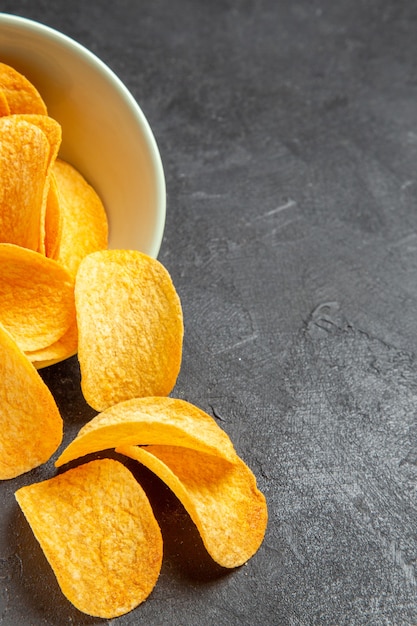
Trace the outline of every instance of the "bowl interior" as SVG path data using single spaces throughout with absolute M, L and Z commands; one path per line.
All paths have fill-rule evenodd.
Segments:
M 103 200 L 109 219 L 109 244 L 111 248 L 138 249 L 154 257 L 158 255 L 165 223 L 166 195 L 164 174 L 160 156 L 154 136 L 142 111 L 128 90 L 112 71 L 92 53 L 66 36 L 46 26 L 27 19 L 0 13 L 0 60 L 11 65 L 26 76 L 38 89 L 47 105 L 49 114 L 61 123 L 63 139 L 60 156 L 75 166 L 94 187 Z

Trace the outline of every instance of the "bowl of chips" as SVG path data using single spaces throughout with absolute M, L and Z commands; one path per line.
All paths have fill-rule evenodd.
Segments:
M 69 37 L 43 24 L 10 14 L 0 13 L 0 61 L 9 65 L 26 77 L 35 87 L 42 97 L 47 107 L 48 115 L 61 125 L 62 139 L 58 156 L 76 168 L 95 190 L 102 201 L 107 215 L 109 227 L 109 248 L 137 249 L 153 257 L 158 255 L 165 224 L 166 194 L 164 173 L 159 151 L 152 130 L 140 107 L 128 89 L 108 66 L 87 49 Z

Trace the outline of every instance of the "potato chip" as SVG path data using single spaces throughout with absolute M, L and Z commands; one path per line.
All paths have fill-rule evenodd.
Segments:
M 208 414 L 184 400 L 165 397 L 147 397 L 131 399 L 108 409 L 95 417 L 81 428 L 77 436 L 67 447 L 56 461 L 56 466 L 60 466 L 72 460 L 91 453 L 124 445 L 143 445 L 152 444 L 181 446 L 205 452 L 234 462 L 237 456 L 232 443 L 227 435 Z
M 232 568 L 242 565 L 257 551 L 263 540 L 267 523 L 267 508 L 264 495 L 257 488 L 255 476 L 240 458 L 231 463 L 223 459 L 194 450 L 171 446 L 160 445 L 143 448 L 136 446 L 123 446 L 116 448 L 116 452 L 131 457 L 146 466 L 168 485 L 182 503 L 197 527 L 208 552 L 215 561 L 224 567 Z
M 0 86 L 6 98 L 11 113 L 22 113 L 47 114 L 47 108 L 43 100 L 35 86 L 22 74 L 12 67 L 4 63 L 0 63 Z
M 5 94 L 3 90 L 0 85 L 0 116 L 10 115 L 10 108 L 7 102 L 7 100 Z
M 57 255 L 58 261 L 63 265 L 75 276 L 80 262 L 88 254 L 100 250 L 106 249 L 108 245 L 108 225 L 106 213 L 101 200 L 96 192 L 76 169 L 67 162 L 57 159 L 53 166 L 53 171 L 56 179 L 60 201 L 60 208 L 62 215 L 62 236 Z
M 44 230 L 44 254 L 50 258 L 56 259 L 58 253 L 61 240 L 62 230 L 62 216 L 59 195 L 54 173 L 51 171 L 49 175 L 49 188 L 45 207 Z
M 11 243 L 35 250 L 39 247 L 43 206 L 47 181 L 47 174 L 50 155 L 50 145 L 44 132 L 37 126 L 13 116 L 0 117 L 0 242 Z
M 0 368 L 0 479 L 10 479 L 26 472 L 46 462 L 57 449 L 62 440 L 63 426 L 61 416 L 51 393 L 35 369 L 6 330 L 0 324 L 0 349 L 1 353 Z
M 61 339 L 74 322 L 75 316 L 74 293 L 74 282 L 69 273 L 55 261 L 31 250 L 10 244 L 2 243 L 0 249 L 0 321 L 11 334 L 21 349 L 31 351 L 44 348 Z
M 161 533 L 146 495 L 129 470 L 116 460 L 103 459 L 90 462 L 40 483 L 23 487 L 16 492 L 15 496 L 54 572 L 63 593 L 76 608 L 89 615 L 109 619 L 129 612 L 147 598 L 156 584 L 160 571 L 162 559 L 162 540 Z
M 48 227 L 50 236 L 58 233 L 51 232 L 57 225 L 60 230 L 60 211 L 56 181 L 51 178 L 51 170 L 58 154 L 62 139 L 62 130 L 60 124 L 54 119 L 46 115 L 26 114 L 17 114 L 12 117 L 17 120 L 23 120 L 36 126 L 45 133 L 50 147 L 43 198 L 40 217 L 40 230 L 38 251 L 46 255 L 46 228 Z M 58 223 L 50 223 L 52 218 L 59 218 Z M 49 210 L 49 225 L 46 224 L 47 216 Z M 59 241 L 53 241 L 56 250 Z
M 42 349 L 31 351 L 26 351 L 25 354 L 35 367 L 37 370 L 54 364 L 75 355 L 77 351 L 78 341 L 78 331 L 75 319 L 73 323 L 63 336 L 63 337 L 54 343 Z
M 10 117 L 11 121 L 24 121 L 34 125 L 44 132 L 48 140 L 50 147 L 48 166 L 52 166 L 57 157 L 62 140 L 62 128 L 58 121 L 51 117 L 50 116 L 30 113 L 15 114 Z
M 138 251 L 130 250 L 107 250 L 89 254 L 80 264 L 75 285 L 75 297 L 79 335 L 78 357 L 80 362 L 82 391 L 87 402 L 98 411 L 130 398 L 149 396 L 163 396 L 169 394 L 174 386 L 180 369 L 183 333 L 183 319 L 180 301 L 168 272 L 160 262 Z

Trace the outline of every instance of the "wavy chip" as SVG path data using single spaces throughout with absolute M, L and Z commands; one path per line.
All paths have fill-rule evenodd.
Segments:
M 16 492 L 15 496 L 54 572 L 63 593 L 76 608 L 89 615 L 109 619 L 129 612 L 149 596 L 159 576 L 162 559 L 162 542 L 161 533 L 146 495 L 131 473 L 118 461 L 106 459 L 91 462 L 39 483 L 23 487 Z
M 24 121 L 38 127 L 39 129 L 43 131 L 47 138 L 50 148 L 49 155 L 48 166 L 52 166 L 57 157 L 62 140 L 62 128 L 58 121 L 48 115 L 44 115 L 31 113 L 21 113 L 19 114 L 14 114 L 10 116 L 10 121 L 15 122 Z
M 61 416 L 51 393 L 35 369 L 6 330 L 0 324 L 0 349 L 1 353 L 0 368 L 0 479 L 10 479 L 26 472 L 46 462 L 57 449 L 62 440 L 63 424 Z
M 7 99 L 3 90 L 0 85 L 0 116 L 10 115 L 10 108 L 7 102 Z
M 130 398 L 168 395 L 174 387 L 181 364 L 183 332 L 183 318 L 180 300 L 168 272 L 160 262 L 138 251 L 128 250 L 106 250 L 93 253 L 84 258 L 79 267 L 75 285 L 75 297 L 79 335 L 78 357 L 80 362 L 82 391 L 87 402 L 95 409 L 100 411 Z
M 32 351 L 44 348 L 61 339 L 74 322 L 75 318 L 74 291 L 74 282 L 69 272 L 55 261 L 31 250 L 11 244 L 1 243 L 0 248 L 0 265 L 2 269 L 0 275 L 0 321 L 13 337 L 22 351 Z
M 123 446 L 116 448 L 116 452 L 137 460 L 157 475 L 174 493 L 182 503 L 197 527 L 207 551 L 215 561 L 224 567 L 232 568 L 242 565 L 257 551 L 263 540 L 267 523 L 267 508 L 264 495 L 257 489 L 255 476 L 240 458 L 231 463 L 221 458 L 194 450 L 166 445 L 144 447 L 132 446 Z
M 78 331 L 75 319 L 73 323 L 70 327 L 60 339 L 54 343 L 42 349 L 31 351 L 25 351 L 26 357 L 32 362 L 36 369 L 41 369 L 49 366 L 75 355 L 77 351 L 78 341 Z
M 44 232 L 43 231 L 44 241 L 43 247 L 46 256 L 55 259 L 57 258 L 62 236 L 62 216 L 60 198 L 54 172 L 50 172 L 49 177 L 49 186 L 45 209 Z
M 58 225 L 51 222 L 51 217 L 60 220 L 59 211 L 58 193 L 55 181 L 51 171 L 57 157 L 62 140 L 62 132 L 61 125 L 54 119 L 46 115 L 28 114 L 16 114 L 11 117 L 18 121 L 24 121 L 38 127 L 45 135 L 49 144 L 49 154 L 46 173 L 46 182 L 44 186 L 44 190 L 40 215 L 40 227 L 38 251 L 45 255 L 46 251 L 46 229 L 48 225 L 49 237 L 51 237 L 51 229 Z M 47 216 L 49 222 L 46 226 Z M 56 246 L 58 242 L 54 242 Z
M 131 399 L 108 409 L 95 417 L 82 427 L 76 437 L 61 454 L 55 463 L 57 467 L 77 458 L 91 453 L 124 445 L 142 445 L 153 444 L 182 446 L 217 456 L 232 462 L 238 458 L 229 436 L 218 426 L 214 419 L 202 410 L 183 400 L 165 397 L 147 397 Z
M 0 224 L 0 242 L 11 243 L 34 250 L 38 250 L 40 243 L 42 225 L 44 201 L 47 191 L 47 176 L 50 159 L 50 145 L 47 137 L 41 128 L 15 115 L 0 117 Z
M 36 87 L 21 73 L 14 68 L 4 63 L 0 63 L 0 87 L 7 101 L 10 114 L 21 113 L 30 113 L 47 115 L 47 107 Z
M 62 225 L 62 229 L 60 245 L 57 249 L 56 258 L 63 265 L 75 276 L 81 261 L 84 257 L 93 252 L 106 249 L 108 245 L 108 225 L 107 216 L 102 201 L 94 189 L 74 167 L 61 159 L 57 159 L 53 166 L 53 171 L 56 181 L 59 196 Z

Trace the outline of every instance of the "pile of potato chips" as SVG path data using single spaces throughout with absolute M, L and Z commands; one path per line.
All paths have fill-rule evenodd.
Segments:
M 228 436 L 209 415 L 188 402 L 170 397 L 180 371 L 183 335 L 183 318 L 180 300 L 168 272 L 161 263 L 136 250 L 111 250 L 107 248 L 108 225 L 105 211 L 99 196 L 74 167 L 58 158 L 62 135 L 60 124 L 50 116 L 38 91 L 22 74 L 0 62 L 0 338 L 3 357 L 0 361 L 0 479 L 13 478 L 49 460 L 62 443 L 63 423 L 54 399 L 36 370 L 78 353 L 84 399 L 99 412 L 56 459 L 57 467 L 95 452 L 111 449 L 146 466 L 170 487 L 189 513 L 211 557 L 223 567 L 234 568 L 246 562 L 262 544 L 267 522 L 267 506 L 254 476 L 236 452 Z M 107 457 L 81 464 L 42 482 L 20 488 L 15 495 L 56 576 L 63 593 L 81 612 L 98 617 L 113 618 L 132 610 L 147 598 L 157 582 L 162 562 L 162 535 L 145 492 L 122 462 Z

